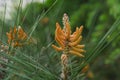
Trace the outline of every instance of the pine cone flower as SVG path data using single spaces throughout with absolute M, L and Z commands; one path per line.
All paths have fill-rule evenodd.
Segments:
M 68 55 L 68 53 L 76 55 L 80 57 L 84 57 L 85 56 L 81 53 L 86 52 L 86 51 L 82 49 L 86 46 L 85 45 L 81 45 L 78 43 L 80 43 L 82 39 L 82 35 L 81 35 L 83 30 L 83 26 L 80 26 L 80 28 L 76 27 L 76 31 L 72 34 L 71 33 L 71 29 L 68 19 L 66 19 L 62 22 L 64 22 L 64 27 L 62 30 L 61 27 L 58 22 L 57 24 L 56 22 L 56 24 L 55 39 L 57 43 L 58 43 L 60 47 L 58 47 L 54 45 L 52 45 L 53 48 L 58 51 L 63 51 L 63 53 L 67 53 Z M 65 14 L 64 14 L 65 16 L 67 15 Z
M 8 44 L 10 44 L 14 47 L 19 47 L 23 45 L 24 45 L 25 40 L 27 40 L 27 35 L 20 26 L 18 28 L 14 27 L 13 29 L 11 28 L 9 32 L 6 33 L 8 40 Z

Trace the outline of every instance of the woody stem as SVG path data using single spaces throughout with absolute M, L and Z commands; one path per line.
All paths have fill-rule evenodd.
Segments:
M 61 59 L 62 71 L 61 76 L 62 80 L 68 80 L 68 57 L 65 53 L 61 55 Z

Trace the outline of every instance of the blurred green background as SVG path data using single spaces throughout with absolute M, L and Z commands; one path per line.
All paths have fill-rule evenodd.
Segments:
M 84 30 L 82 34 L 83 36 L 82 44 L 86 44 L 85 50 L 88 52 L 84 54 L 86 56 L 90 54 L 95 53 L 96 54 L 89 63 L 90 67 L 88 73 L 86 73 L 85 78 L 84 80 L 120 80 L 120 29 L 120 25 L 116 26 L 113 32 L 111 30 L 111 34 L 106 37 L 100 48 L 97 52 L 96 46 L 98 45 L 98 47 L 101 46 L 97 44 L 104 38 L 104 37 L 111 28 L 113 30 L 114 26 L 112 28 L 112 26 L 118 18 L 119 20 L 120 12 L 120 1 L 118 0 L 56 0 L 46 0 L 43 2 L 34 2 L 35 1 L 31 2 L 25 5 L 25 7 L 22 7 L 22 1 L 20 1 L 18 5 L 12 5 L 15 6 L 11 9 L 10 17 L 11 15 L 11 19 L 8 20 L 4 14 L 0 14 L 1 15 L 3 15 L 0 21 L 0 33 L 1 41 L 3 41 L 7 44 L 6 32 L 8 32 L 11 26 L 12 27 L 17 26 L 21 26 L 28 35 L 34 30 L 32 34 L 32 38 L 34 39 L 34 43 L 29 46 L 26 46 L 20 50 L 30 56 L 33 56 L 36 60 L 38 59 L 39 61 L 39 56 L 42 55 L 40 59 L 40 62 L 44 64 L 50 65 L 51 63 L 46 58 L 46 56 L 50 58 L 51 60 L 51 56 L 50 54 L 51 52 L 54 56 L 55 51 L 50 47 L 51 43 L 56 43 L 54 40 L 54 34 L 56 26 L 55 27 L 56 22 L 59 22 L 61 26 L 63 26 L 62 21 L 63 14 L 66 13 L 68 14 L 72 30 L 73 31 L 75 31 L 76 27 L 79 26 L 78 27 L 82 25 L 84 26 Z M 50 61 L 54 63 L 53 64 L 57 63 L 59 54 L 58 52 L 57 54 L 58 56 Z M 44 61 L 48 61 L 49 62 L 45 63 L 41 60 L 44 58 Z M 54 66 L 48 66 L 51 68 Z M 40 18 L 40 20 L 36 19 Z M 38 80 L 40 79 L 36 79 L 34 80 Z M 33 26 L 36 25 L 36 27 Z

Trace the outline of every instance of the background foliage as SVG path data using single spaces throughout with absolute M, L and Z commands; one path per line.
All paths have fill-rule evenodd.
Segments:
M 13 51 L 16 55 L 12 55 L 2 52 L 1 51 L 0 56 L 4 57 L 10 61 L 8 63 L 4 63 L 4 62 L 1 58 L 0 63 L 6 67 L 0 67 L 1 71 L 1 77 L 4 73 L 4 79 L 7 80 L 55 80 L 60 79 L 61 68 L 60 65 L 60 57 L 61 53 L 59 53 L 52 49 L 51 46 L 52 43 L 55 43 L 54 38 L 55 25 L 57 21 L 58 22 L 62 25 L 62 18 L 64 13 L 67 13 L 69 17 L 72 30 L 74 32 L 76 27 L 82 25 L 84 26 L 84 30 L 82 34 L 83 35 L 83 39 L 82 44 L 86 44 L 85 50 L 87 51 L 85 54 L 85 58 L 80 58 L 76 56 L 70 56 L 70 66 L 71 68 L 70 73 L 71 71 L 70 76 L 69 75 L 70 80 L 79 80 L 81 79 L 86 80 L 84 79 L 93 80 L 120 80 L 119 72 L 120 68 L 120 63 L 119 65 L 120 57 L 120 20 L 119 15 L 120 17 L 120 1 L 118 0 L 63 0 L 46 0 L 44 3 L 32 2 L 29 4 L 24 8 L 22 8 L 22 0 L 21 0 L 18 6 L 16 6 L 12 9 L 10 10 L 13 10 L 11 16 L 13 18 L 9 21 L 5 20 L 3 14 L 3 18 L 0 21 L 0 32 L 1 42 L 3 42 L 6 46 L 7 44 L 6 32 L 9 32 L 10 27 L 18 26 L 20 25 L 29 36 L 33 38 L 33 43 L 30 44 L 22 47 L 13 49 Z M 90 66 L 90 67 L 86 73 L 79 72 L 81 71 L 81 69 L 87 64 L 91 65 Z

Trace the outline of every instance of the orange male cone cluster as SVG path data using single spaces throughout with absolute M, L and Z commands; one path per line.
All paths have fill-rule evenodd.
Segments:
M 64 27 L 62 30 L 61 27 L 58 22 L 57 24 L 56 22 L 56 24 L 55 39 L 57 43 L 58 43 L 60 47 L 58 47 L 54 45 L 52 45 L 53 48 L 58 51 L 61 51 L 76 55 L 80 57 L 84 57 L 84 55 L 82 53 L 86 51 L 82 49 L 86 46 L 84 45 L 80 45 L 80 43 L 82 39 L 82 35 L 81 35 L 83 30 L 83 26 L 80 26 L 80 28 L 76 27 L 76 31 L 71 34 L 71 29 L 69 21 L 67 14 L 64 14 L 63 21 Z
M 10 44 L 14 47 L 19 47 L 23 45 L 24 45 L 25 40 L 27 39 L 27 35 L 20 26 L 18 28 L 14 27 L 13 29 L 11 28 L 9 32 L 6 33 L 6 34 L 8 38 L 8 44 Z

